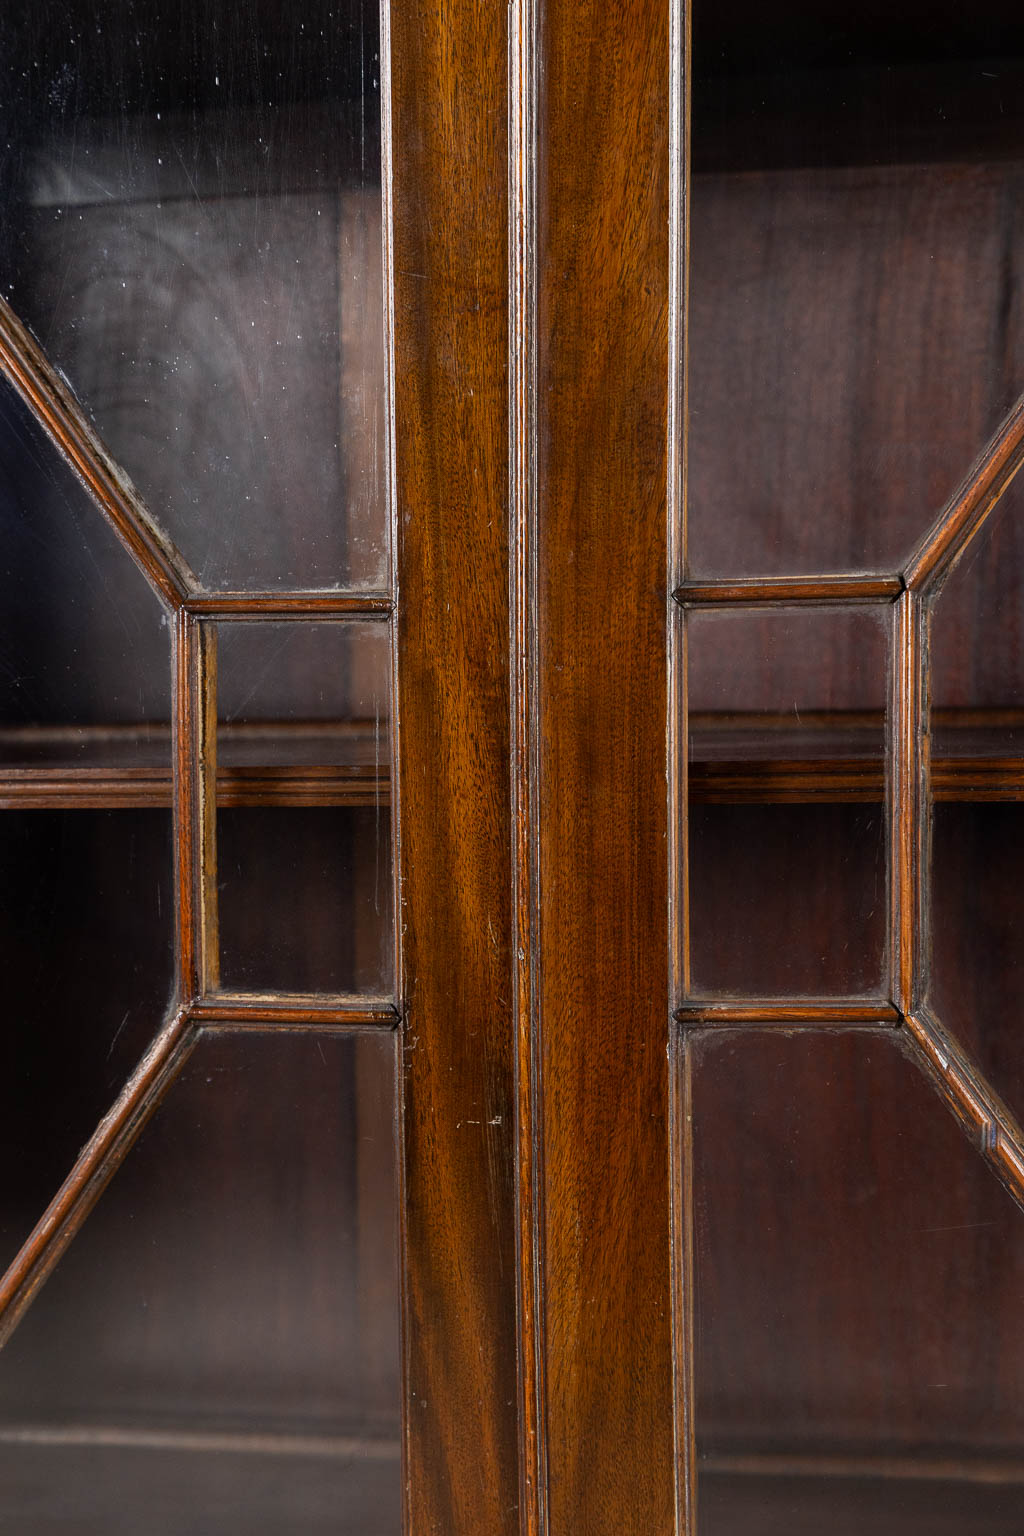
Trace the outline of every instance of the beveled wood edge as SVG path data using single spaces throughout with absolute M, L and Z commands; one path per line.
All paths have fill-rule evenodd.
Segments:
M 544 1227 L 542 1044 L 537 988 L 540 910 L 538 824 L 539 745 L 537 723 L 536 606 L 537 588 L 537 211 L 536 202 L 538 73 L 539 67 L 538 0 L 510 0 L 508 81 L 509 185 L 509 520 L 510 787 L 512 828 L 512 897 L 515 940 L 512 950 L 515 1043 L 514 1088 L 516 1103 L 516 1225 L 520 1531 L 523 1536 L 544 1536 L 548 1529 Z
M 1003 420 L 912 555 L 905 568 L 903 578 L 907 587 L 924 592 L 936 589 L 956 565 L 985 523 L 1024 461 L 1024 399 L 1022 395 Z
M 191 1052 L 197 1035 L 184 1008 L 171 1014 L 76 1160 L 73 1167 L 0 1282 L 0 1347 L 7 1341 L 44 1282 L 87 1217 L 136 1138 Z
M 690 998 L 674 1010 L 672 1019 L 686 1031 L 743 1027 L 766 1028 L 861 1029 L 867 1026 L 891 1030 L 900 1027 L 901 1015 L 895 1004 L 887 998 L 760 998 L 740 999 Z
M 689 437 L 688 430 L 688 333 L 690 237 L 691 109 L 690 104 L 692 8 L 688 0 L 672 0 L 669 9 L 669 231 L 667 429 L 667 724 L 669 996 L 674 1002 L 691 992 L 689 799 L 690 795 L 687 611 L 679 596 L 687 570 Z M 671 1346 L 676 1536 L 695 1536 L 698 1528 L 695 1361 L 695 1284 L 692 1091 L 692 1054 L 689 1039 L 669 1024 L 668 1124 L 671 1315 Z
M 950 1035 L 930 1007 L 921 1006 L 906 1015 L 899 1037 L 911 1059 L 920 1067 L 1001 1181 L 1019 1205 L 1024 1209 L 1024 1133 L 1017 1119 L 994 1089 L 971 1055 Z
M 189 999 L 215 988 L 217 971 L 216 798 L 216 681 L 215 632 L 179 609 L 174 632 L 174 795 L 178 997 Z
M 667 755 L 669 867 L 669 996 L 674 1000 L 686 994 L 690 987 L 689 900 L 689 793 L 687 627 L 676 595 L 686 575 L 688 524 L 688 327 L 690 228 L 689 182 L 691 121 L 689 88 L 691 7 L 685 0 L 671 0 L 669 8 L 668 107 L 669 198 L 666 434 L 667 602 Z M 680 1525 L 685 1498 L 677 1487 L 676 1522 Z
M 6 301 L 0 298 L 0 368 L 80 479 L 112 529 L 159 596 L 170 608 L 178 608 L 196 584 L 196 579 L 187 562 L 151 517 L 134 486 L 96 434 L 69 388 Z
M 695 1345 L 696 1336 L 694 1208 L 692 1073 L 692 1040 L 685 1031 L 670 1031 L 669 1125 L 668 1129 L 671 1238 L 672 1360 L 676 1458 L 675 1523 L 677 1536 L 697 1536 L 698 1482 L 696 1430 Z
M 204 1029 L 347 1029 L 378 1028 L 392 1030 L 401 1022 L 401 1013 L 395 1002 L 386 996 L 307 994 L 272 992 L 212 992 L 191 1002 L 187 1010 L 190 1022 Z
M 391 0 L 380 0 L 381 220 L 384 353 L 384 476 L 388 538 L 388 592 L 377 595 L 388 603 L 390 654 L 389 782 L 387 796 L 379 802 L 390 805 L 391 909 L 394 916 L 392 970 L 396 996 L 400 994 L 403 965 L 403 924 L 400 919 L 402 899 L 400 857 L 401 807 L 398 794 L 400 741 L 398 609 L 399 594 L 397 476 L 396 365 L 394 222 L 394 150 L 392 108 Z M 396 1065 L 396 1145 L 399 1149 L 402 1131 L 400 1065 Z M 398 1155 L 399 1182 L 404 1178 L 404 1157 Z M 402 1436 L 404 1479 L 406 1441 Z
M 367 620 L 388 620 L 394 612 L 395 600 L 386 592 L 351 590 L 299 590 L 205 593 L 194 593 L 183 600 L 183 607 L 193 618 L 223 622 L 272 622 L 276 620 L 309 621 L 351 618 Z
M 889 952 L 890 986 L 894 1001 L 903 1015 L 910 1012 L 923 989 L 923 961 L 925 950 L 922 940 L 924 863 L 926 843 L 926 798 L 927 746 L 923 714 L 926 691 L 926 605 L 919 594 L 908 589 L 895 606 L 891 654 L 890 794 L 891 798 L 889 852 L 890 867 L 889 906 L 890 932 Z
M 197 831 L 200 795 L 197 731 L 194 719 L 197 701 L 194 681 L 197 641 L 194 622 L 179 609 L 173 632 L 173 737 L 174 855 L 177 991 L 179 997 L 188 998 L 199 994 L 201 942 L 198 893 L 200 852 Z
M 830 574 L 802 577 L 758 577 L 700 580 L 685 580 L 675 587 L 672 595 L 675 602 L 685 608 L 713 608 L 721 606 L 887 604 L 894 602 L 904 590 L 904 579 L 899 573 L 889 574 Z
M 687 796 L 689 804 L 879 804 L 886 799 L 885 764 L 853 759 L 724 761 L 689 766 Z M 57 770 L 38 768 L 0 769 L 0 810 L 169 809 L 174 805 L 172 768 L 88 768 Z M 217 764 L 217 808 L 388 808 L 391 804 L 391 779 L 369 764 L 356 767 L 227 767 Z M 930 780 L 932 803 L 1018 803 L 1024 800 L 1024 758 L 952 758 L 931 759 Z
M 689 765 L 689 800 L 697 804 L 879 803 L 885 799 L 887 790 L 885 764 L 862 760 L 827 759 L 823 760 L 766 761 L 761 763 L 723 762 Z M 923 740 L 923 772 L 928 772 L 932 803 L 1018 802 L 1024 799 L 1024 760 L 1007 758 L 932 758 L 927 734 Z
M 686 426 L 688 367 L 687 333 L 689 241 L 689 90 L 690 6 L 679 0 L 671 5 L 670 146 L 670 205 L 668 547 L 667 673 L 667 759 L 669 866 L 668 923 L 669 936 L 668 981 L 670 999 L 687 995 L 691 986 L 690 809 L 693 765 L 689 761 L 689 678 L 687 617 L 674 585 L 685 566 L 687 529 L 688 432 Z M 698 1516 L 695 1359 L 695 1283 L 691 1042 L 670 1029 L 668 1096 L 669 1203 L 671 1278 L 671 1351 L 675 1488 L 674 1524 L 676 1536 L 696 1536 Z M 680 439 L 682 449 L 676 457 L 675 439 Z
M 220 966 L 217 837 L 217 764 L 218 742 L 217 708 L 218 646 L 216 625 L 199 622 L 193 626 L 197 639 L 196 669 L 193 682 L 197 695 L 195 718 L 198 723 L 198 802 L 191 807 L 198 828 L 199 866 L 199 901 L 200 976 L 203 992 L 218 988 Z
M 168 809 L 174 805 L 173 770 L 168 769 L 69 769 L 63 772 L 44 769 L 0 770 L 0 810 L 61 809 Z M 248 807 L 325 807 L 378 808 L 390 805 L 391 781 L 369 765 L 355 771 L 326 768 L 217 768 L 217 809 Z M 1000 798 L 1024 798 L 1024 781 L 1018 793 L 1007 790 Z

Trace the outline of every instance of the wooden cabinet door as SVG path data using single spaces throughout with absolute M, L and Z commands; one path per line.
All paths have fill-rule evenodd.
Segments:
M 0 310 L 5 675 L 2 784 L 10 1057 L 5 1081 L 0 1521 L 24 1531 L 343 1531 L 512 1530 L 517 1518 L 515 1139 L 508 660 L 505 12 L 325 3 L 176 7 L 130 1 L 100 17 L 75 4 L 4 20 L 4 302 Z
M 1008 6 L 967 21 L 956 6 L 858 6 L 838 21 L 806 7 L 546 0 L 208 5 L 188 21 L 157 0 L 127 0 L 101 21 L 77 4 L 5 20 L 0 436 L 5 696 L 0 729 L 10 1061 L 2 1101 L 0 1513 L 20 1530 L 334 1532 L 557 1535 L 1016 1530 L 1021 1498 L 1022 1057 L 1017 1029 L 1021 653 L 1017 468 L 1024 457 L 1019 22 Z
M 1016 190 L 1021 158 L 1020 21 L 1001 7 L 970 23 L 953 7 L 858 7 L 828 18 L 805 6 L 681 6 L 524 5 L 512 11 L 512 354 L 513 740 L 518 908 L 520 1163 L 526 1529 L 724 1533 L 1014 1529 L 1020 1513 L 1021 1066 L 1017 951 L 1019 522 L 1022 364 Z

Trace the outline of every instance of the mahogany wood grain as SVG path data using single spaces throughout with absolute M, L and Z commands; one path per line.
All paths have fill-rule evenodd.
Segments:
M 768 603 L 827 603 L 831 605 L 844 602 L 893 601 L 905 587 L 902 577 L 897 575 L 860 576 L 824 575 L 819 577 L 718 580 L 692 580 L 681 583 L 672 594 L 682 606 L 745 605 L 755 606 Z
M 868 803 L 883 800 L 884 766 L 857 758 L 781 758 L 755 762 L 744 759 L 692 763 L 689 770 L 689 799 L 695 804 Z M 390 804 L 390 776 L 386 768 L 360 765 L 225 766 L 222 761 L 217 767 L 217 803 L 220 808 L 265 807 L 326 807 L 381 808 Z M 0 767 L 0 809 L 132 809 L 172 805 L 172 774 L 168 769 L 121 766 L 108 767 L 68 765 L 64 767 Z M 935 802 L 1016 802 L 1024 800 L 1024 760 L 1018 757 L 955 757 L 933 758 L 931 768 L 932 795 Z
M 385 275 L 393 309 L 398 608 L 397 740 L 403 1061 L 401 1078 L 406 1522 L 410 1536 L 510 1536 L 520 1528 L 517 1436 L 515 1127 L 509 749 L 507 7 L 470 0 L 412 0 L 391 15 L 391 134 L 385 100 L 386 183 L 393 198 L 393 270 Z
M 216 835 L 216 630 L 179 611 L 175 633 L 175 758 L 177 909 L 179 970 L 178 993 L 184 1003 L 216 986 L 218 971 Z
M 926 674 L 927 660 L 926 611 L 917 593 L 908 590 L 896 604 L 893 640 L 891 757 L 892 830 L 890 841 L 890 886 L 889 901 L 891 929 L 889 951 L 892 997 L 904 1015 L 916 1006 L 922 987 L 922 888 L 927 822 L 925 801 L 927 765 L 927 740 L 923 715 L 927 687 Z
M 516 1077 L 518 1230 L 517 1239 L 520 1376 L 520 1536 L 545 1536 L 548 1492 L 543 1267 L 544 1180 L 537 963 L 540 912 L 537 856 L 539 734 L 537 716 L 537 658 L 534 640 L 537 591 L 537 341 L 537 140 L 541 62 L 539 39 L 539 0 L 513 0 L 510 9 L 509 179 L 510 411 L 510 578 L 511 808 L 514 834 L 512 880 L 515 926 L 513 969 L 516 1036 Z
M 740 998 L 732 999 L 690 999 L 675 1010 L 675 1019 L 686 1027 L 695 1028 L 778 1025 L 785 1028 L 800 1026 L 815 1028 L 859 1028 L 872 1025 L 896 1027 L 901 1023 L 900 1013 L 889 1000 L 881 998 L 819 999 Z
M 546 0 L 539 17 L 542 62 L 537 174 L 537 527 L 538 869 L 541 908 L 537 956 L 544 1181 L 543 1231 L 548 1451 L 548 1528 L 552 1536 L 671 1532 L 675 1518 L 668 1121 L 668 874 L 665 751 L 667 708 L 667 518 L 669 6 L 630 0 L 611 8 L 588 0 Z
M 673 1079 L 670 1097 L 670 1143 L 673 1173 L 671 1192 L 673 1311 L 673 1371 L 676 1502 L 676 1536 L 688 1536 L 698 1530 L 698 1485 L 695 1363 L 696 1357 L 696 1270 L 695 1266 L 693 1080 L 694 1039 L 680 1032 L 674 1036 L 669 1054 Z
M 393 612 L 394 601 L 387 593 L 330 591 L 288 591 L 284 592 L 222 593 L 193 595 L 185 599 L 184 606 L 193 617 L 200 618 L 257 622 L 278 617 L 306 621 L 321 618 L 353 617 L 386 618 Z
M 174 687 L 173 764 L 174 775 L 176 920 L 177 996 L 186 1000 L 199 996 L 202 989 L 202 923 L 199 890 L 201 855 L 200 816 L 203 791 L 198 747 L 200 696 L 199 625 L 180 610 L 176 615 L 172 663 Z
M 819 800 L 827 802 L 875 802 L 883 800 L 885 785 L 884 764 L 856 759 L 783 760 L 694 763 L 689 767 L 688 790 L 690 803 L 806 803 Z
M 304 1027 L 320 1030 L 376 1028 L 392 1029 L 399 1022 L 399 1013 L 394 1003 L 387 998 L 360 995 L 332 996 L 326 994 L 238 993 L 220 991 L 194 1001 L 188 1009 L 190 1020 L 206 1029 L 291 1029 Z
M 204 992 L 217 988 L 220 978 L 219 890 L 217 843 L 218 809 L 216 794 L 218 758 L 218 699 L 217 676 L 218 641 L 216 625 L 200 623 L 195 626 L 197 640 L 195 685 L 198 695 L 195 717 L 197 738 L 194 744 L 198 752 L 198 805 L 192 808 L 197 813 L 200 856 L 198 875 L 201 951 L 200 973 Z

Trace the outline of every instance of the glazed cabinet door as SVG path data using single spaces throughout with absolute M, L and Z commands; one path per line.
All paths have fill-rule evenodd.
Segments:
M 1019 183 L 1024 156 L 1024 30 L 1012 6 L 917 5 L 581 4 L 526 0 L 512 11 L 512 487 L 518 967 L 521 1227 L 526 1531 L 731 1536 L 874 1531 L 978 1536 L 1018 1529 L 1024 1505 L 1021 1297 L 1024 1272 L 1020 914 L 1022 494 L 1024 351 Z
M 0 1526 L 21 1532 L 226 1533 L 512 1531 L 517 1507 L 513 1059 L 508 748 L 506 37 L 503 12 L 368 0 L 184 4 L 127 0 L 103 7 L 58 0 L 1 19 L 0 492 L 3 665 L 0 777 L 6 1017 L 0 1208 Z
M 693 1527 L 703 1534 L 808 1530 L 990 1533 L 1015 1528 L 1022 1506 L 1024 1340 L 1018 1320 L 1024 1250 L 1016 859 L 1020 845 L 1020 465 L 1024 444 L 1020 229 L 1024 31 L 1012 7 L 851 6 L 840 18 L 794 6 L 713 8 L 694 0 L 685 63 L 688 81 L 679 314 L 688 358 L 679 384 L 686 451 L 680 499 L 676 695 L 688 809 L 677 877 L 685 910 L 675 972 L 678 1089 L 687 1127 L 672 1160 L 686 1203 L 676 1311 L 690 1345 L 683 1489 Z

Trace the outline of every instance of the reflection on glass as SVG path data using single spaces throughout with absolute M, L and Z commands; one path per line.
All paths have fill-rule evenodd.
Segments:
M 0 177 L 3 292 L 73 384 L 106 441 L 207 588 L 377 585 L 386 575 L 383 469 L 383 385 L 378 10 L 369 0 L 231 3 L 226 0 L 184 7 L 165 0 L 127 0 L 101 11 L 73 0 L 68 5 L 12 8 L 0 24 Z
M 991 1536 L 1014 1529 L 1021 1514 L 1024 1354 L 1019 1302 L 1024 1277 L 1024 1214 L 1004 1191 L 916 1067 L 903 1058 L 893 1037 L 756 1032 L 704 1035 L 693 1047 L 696 1238 L 696 1368 L 699 1536 L 808 1536 L 956 1532 L 960 1536 Z
M 304 1035 L 204 1037 L 80 1234 L 0 1357 L 0 1453 L 6 1522 L 27 1536 L 63 1529 L 170 1536 L 192 1529 L 210 1536 L 292 1531 L 384 1536 L 400 1532 L 398 1324 L 394 1127 L 395 1053 L 391 1034 L 344 1037 Z
M 930 905 L 932 932 L 928 1000 L 944 1026 L 960 1039 L 1018 1118 L 1024 1114 L 1024 960 L 1020 940 L 1024 901 L 1020 872 L 1024 855 L 1024 627 L 1021 603 L 1021 572 L 1024 567 L 1024 486 L 1018 478 L 947 580 L 933 606 L 931 622 L 932 704 L 931 712 L 933 811 Z
M 729 992 L 770 995 L 877 994 L 883 991 L 886 915 L 884 759 L 887 656 L 885 608 L 688 612 L 690 961 L 693 991 L 698 994 Z
M 221 983 L 224 989 L 388 993 L 393 991 L 389 789 L 390 643 L 387 625 L 368 621 L 308 623 L 225 623 L 217 626 L 218 724 L 217 848 Z
M 4 1071 L 0 1076 L 0 1267 L 13 1258 L 163 1020 L 173 987 L 169 632 L 162 607 L 72 473 L 4 384 L 0 388 L 0 650 L 3 678 L 0 696 L 0 959 L 4 978 Z
M 746 0 L 694 6 L 689 324 L 689 558 L 694 575 L 776 574 L 899 568 L 1024 386 L 1022 171 L 1024 143 L 1024 25 L 1007 7 L 969 10 L 945 0 L 931 6 L 755 7 Z

